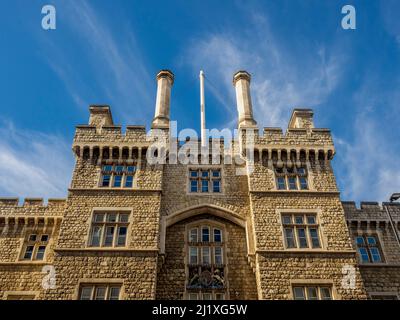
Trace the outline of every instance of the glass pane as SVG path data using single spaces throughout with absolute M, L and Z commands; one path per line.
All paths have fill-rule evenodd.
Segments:
M 37 238 L 37 235 L 35 234 L 31 234 L 29 237 L 29 241 L 31 242 L 35 242 Z
M 34 246 L 27 246 L 26 249 L 24 256 L 24 259 L 29 259 L 29 261 L 32 257 L 32 253 L 33 253 Z
M 191 170 L 190 173 L 190 177 L 196 178 L 197 176 L 198 178 L 198 171 L 196 170 Z
M 104 246 L 112 246 L 113 244 L 114 233 L 115 227 L 111 226 L 107 227 L 106 228 L 106 232 L 104 242 Z
M 210 264 L 210 248 L 208 247 L 203 247 L 202 250 L 202 263 L 205 264 Z
M 112 165 L 104 165 L 102 169 L 104 172 L 108 172 L 112 171 Z
M 213 192 L 218 193 L 220 192 L 220 180 L 213 180 Z
M 212 294 L 210 293 L 203 293 L 203 300 L 212 300 Z
M 363 262 L 367 262 L 371 261 L 369 259 L 368 253 L 366 249 L 367 248 L 358 248 L 362 263 Z
M 190 252 L 189 263 L 192 264 L 197 264 L 198 262 L 197 254 L 198 251 L 196 247 L 190 247 Z
M 208 178 L 209 176 L 209 171 L 202 171 L 201 173 L 201 177 L 204 178 Z
M 209 228 L 207 227 L 203 227 L 202 230 L 202 241 L 204 242 L 208 242 L 210 241 L 209 236 Z
M 295 216 L 295 223 L 298 224 L 304 224 L 304 221 L 303 216 Z
M 212 176 L 215 177 L 220 177 L 220 170 L 213 170 L 212 172 Z
M 286 244 L 287 248 L 295 248 L 296 246 L 293 232 L 293 228 L 285 228 L 285 232 Z
M 369 245 L 376 245 L 376 238 L 372 236 L 368 236 L 367 239 L 367 241 Z
M 98 213 L 94 215 L 94 221 L 97 222 L 103 222 L 104 220 L 104 216 L 106 215 L 102 213 L 100 214 Z
M 357 245 L 363 245 L 365 244 L 364 239 L 363 237 L 359 236 L 357 238 L 356 236 L 356 241 Z
M 218 265 L 223 264 L 222 253 L 222 248 L 220 247 L 215 247 L 214 250 L 214 263 Z
M 133 186 L 133 176 L 126 176 L 125 185 L 125 187 L 129 188 Z
M 41 238 L 41 242 L 47 242 L 49 237 L 48 235 L 42 235 Z
M 117 220 L 117 214 L 115 213 L 108 213 L 107 216 L 107 222 L 116 222 Z
M 97 287 L 95 293 L 95 300 L 105 300 L 106 292 L 106 287 Z
M 318 248 L 320 247 L 320 243 L 319 239 L 318 230 L 315 228 L 310 228 L 309 230 L 310 236 L 312 243 L 312 247 L 314 248 Z
M 316 224 L 316 220 L 315 216 L 307 216 L 307 224 Z
M 191 192 L 198 192 L 198 185 L 197 180 L 191 180 Z
M 91 300 L 92 291 L 92 287 L 85 287 L 81 289 L 81 291 L 80 300 Z
M 115 174 L 114 179 L 113 187 L 121 187 L 122 177 L 122 175 L 116 175 Z
M 295 287 L 293 288 L 294 298 L 296 300 L 305 300 L 304 287 Z
M 198 300 L 198 294 L 196 293 L 190 293 L 189 296 L 189 300 Z
M 118 287 L 111 287 L 110 290 L 109 300 L 119 300 L 120 290 L 120 288 Z
M 215 299 L 218 300 L 224 300 L 224 294 L 222 293 L 216 293 L 215 295 Z
M 296 178 L 294 177 L 290 177 L 288 178 L 289 188 L 291 190 L 295 190 L 297 189 Z
M 126 223 L 129 221 L 129 214 L 119 214 L 119 222 Z
M 370 248 L 370 251 L 373 263 L 374 262 L 379 262 L 383 261 L 381 259 L 380 253 L 378 249 L 378 248 L 374 247 L 376 248 Z
M 39 245 L 38 250 L 36 254 L 36 260 L 43 260 L 45 252 L 46 246 L 40 246 Z
M 222 233 L 220 229 L 214 229 L 214 242 L 222 242 Z
M 278 189 L 281 190 L 286 190 L 286 186 L 285 179 L 284 177 L 278 177 L 277 179 Z
M 308 300 L 318 300 L 317 288 L 315 287 L 308 287 L 307 290 L 307 296 Z
M 102 229 L 102 227 L 98 226 L 94 226 L 93 228 L 91 242 L 91 246 L 100 246 L 100 241 Z
M 303 167 L 299 167 L 301 168 L 297 168 L 297 173 L 300 174 L 305 174 L 306 172 L 305 168 Z
M 189 241 L 192 242 L 197 242 L 198 240 L 198 230 L 199 229 L 195 228 L 190 230 Z
M 282 223 L 285 224 L 291 224 L 292 222 L 292 217 L 289 215 L 286 215 L 282 216 Z
M 323 287 L 320 289 L 321 299 L 324 300 L 330 300 L 332 299 L 331 290 L 331 289 L 327 287 Z
M 102 184 L 103 187 L 108 187 L 110 184 L 110 180 L 111 176 L 109 175 L 103 175 Z
M 301 190 L 307 190 L 308 188 L 307 178 L 305 177 L 299 177 L 300 186 Z
M 136 167 L 134 166 L 127 166 L 127 170 L 125 170 L 129 173 L 132 173 L 136 171 Z
M 122 173 L 124 170 L 124 166 L 121 166 L 119 165 L 115 167 L 115 172 Z
M 125 246 L 126 243 L 127 227 L 119 227 L 118 230 L 118 235 L 117 246 Z
M 204 192 L 208 192 L 209 188 L 209 181 L 207 180 L 202 180 L 201 183 L 201 187 L 202 187 L 201 191 Z
M 300 248 L 308 248 L 308 245 L 305 230 L 304 228 L 298 228 L 297 231 L 298 237 Z

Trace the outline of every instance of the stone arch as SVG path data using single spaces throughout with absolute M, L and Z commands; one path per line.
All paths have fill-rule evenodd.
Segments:
M 166 229 L 171 226 L 183 220 L 187 219 L 191 217 L 199 216 L 205 214 L 209 214 L 229 221 L 247 230 L 247 226 L 246 221 L 243 217 L 236 213 L 230 210 L 216 205 L 210 204 L 202 204 L 185 208 L 177 211 L 167 216 L 163 216 L 161 219 L 160 249 L 160 253 L 165 254 L 165 247 Z

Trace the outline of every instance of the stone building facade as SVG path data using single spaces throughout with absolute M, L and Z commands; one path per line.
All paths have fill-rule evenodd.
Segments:
M 127 126 L 125 130 L 114 123 L 109 106 L 91 106 L 88 125 L 77 125 L 73 145 L 76 161 L 67 199 L 49 199 L 46 205 L 42 199 L 25 199 L 21 204 L 17 198 L 0 198 L 0 299 L 217 299 L 241 300 L 252 299 L 395 299 L 400 295 L 400 247 L 399 243 L 400 205 L 392 204 L 362 203 L 359 210 L 354 203 L 341 202 L 331 165 L 335 152 L 330 130 L 314 127 L 312 109 L 294 109 L 286 133 L 280 128 L 264 128 L 261 133 L 253 116 L 250 92 L 250 75 L 244 71 L 237 72 L 233 79 L 237 99 L 238 119 L 238 134 L 231 142 L 217 137 L 210 138 L 205 145 L 193 139 L 184 144 L 171 134 L 169 114 L 174 75 L 168 69 L 158 72 L 155 116 L 149 133 L 144 126 Z

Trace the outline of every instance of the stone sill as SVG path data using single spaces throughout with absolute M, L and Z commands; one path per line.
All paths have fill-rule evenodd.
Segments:
M 41 262 L 33 261 L 17 261 L 15 262 L 0 262 L 0 266 L 15 266 L 13 265 L 22 266 L 37 266 L 52 265 L 53 263 L 54 262 L 39 261 Z
M 340 192 L 338 191 L 325 191 L 307 190 L 249 190 L 249 193 L 263 193 L 280 194 L 284 195 L 293 194 L 313 194 L 320 195 L 318 194 L 327 195 L 340 195 Z
M 150 248 L 140 249 L 120 248 L 57 248 L 53 250 L 55 251 L 53 252 L 157 252 L 160 250 L 157 248 Z
M 395 267 L 400 267 L 400 264 L 396 263 L 395 264 L 387 263 L 358 263 L 358 266 L 362 268 L 370 268 L 370 267 L 374 268 L 378 268 L 382 267 L 386 268 Z
M 347 254 L 356 254 L 356 250 L 306 250 L 302 250 L 298 249 L 294 250 L 289 249 L 283 250 L 262 250 L 259 249 L 254 252 L 259 253 L 275 253 L 282 254 L 280 253 L 297 254 Z
M 93 188 L 68 188 L 68 191 L 112 191 L 131 192 L 133 191 L 138 192 L 162 192 L 162 189 L 149 189 L 129 188 L 104 188 L 97 187 Z

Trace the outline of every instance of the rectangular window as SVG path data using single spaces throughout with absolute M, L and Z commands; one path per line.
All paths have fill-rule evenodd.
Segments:
M 197 192 L 206 193 L 220 193 L 222 189 L 221 188 L 221 173 L 220 169 L 200 169 L 196 170 L 191 168 L 189 171 L 189 187 L 190 193 L 199 193 Z
M 115 188 L 132 188 L 133 186 L 134 177 L 136 172 L 136 166 L 130 165 L 127 166 L 123 165 L 103 165 L 102 167 L 100 187 L 109 187 L 111 186 Z
M 197 247 L 190 247 L 189 252 L 189 264 L 198 264 L 198 251 Z
M 209 264 L 211 263 L 210 258 L 210 247 L 203 247 L 202 250 L 202 263 L 205 264 Z
M 224 264 L 223 263 L 222 252 L 222 248 L 220 247 L 215 247 L 214 250 L 214 263 L 218 265 Z
M 198 294 L 196 293 L 190 293 L 189 296 L 189 300 L 198 300 Z
M 275 167 L 276 184 L 277 190 L 298 190 L 300 187 L 300 190 L 308 190 L 307 171 L 304 167 L 299 167 L 287 168 L 289 167 L 279 168 Z
M 308 286 L 295 286 L 293 287 L 293 291 L 294 299 L 297 300 L 332 300 L 332 292 L 331 287 L 321 286 L 312 285 Z
M 127 176 L 126 177 L 125 182 L 125 186 L 126 188 L 130 188 L 133 187 L 133 176 L 129 175 Z
M 48 244 L 49 239 L 49 235 L 47 234 L 30 234 L 25 242 L 22 250 L 21 259 L 24 260 L 40 261 L 44 260 L 45 256 L 46 248 Z
M 317 215 L 305 214 L 282 214 L 281 220 L 283 225 L 283 229 L 285 238 L 286 248 L 321 248 L 321 244 L 316 216 Z
M 203 293 L 203 300 L 212 300 L 212 294 L 210 293 Z
M 277 179 L 278 189 L 281 190 L 286 190 L 286 184 L 285 177 L 278 177 Z
M 119 212 L 110 212 L 106 213 L 102 212 L 100 213 L 94 213 L 92 223 L 90 237 L 89 246 L 94 247 L 122 247 L 126 246 L 126 242 L 128 230 L 129 220 L 129 213 Z
M 355 243 L 356 243 L 360 259 L 362 263 L 380 263 L 383 261 L 380 247 L 379 242 L 377 236 L 371 235 L 362 235 L 355 237 Z
M 196 228 L 192 229 L 190 231 L 190 237 L 189 241 L 192 242 L 198 242 L 198 229 Z
M 113 187 L 121 187 L 122 177 L 122 175 L 115 175 L 114 178 L 114 182 Z
M 80 287 L 79 299 L 82 300 L 119 300 L 120 298 L 121 285 L 112 284 L 101 284 L 91 285 L 85 284 Z
M 297 190 L 296 179 L 296 177 L 288 177 L 289 190 Z
M 210 237 L 208 236 L 210 236 L 209 232 L 210 234 L 210 231 L 208 227 L 203 227 L 202 230 L 202 242 L 208 242 L 210 241 Z
M 222 234 L 220 229 L 214 229 L 214 242 L 222 242 Z

